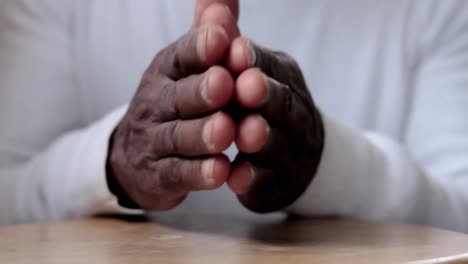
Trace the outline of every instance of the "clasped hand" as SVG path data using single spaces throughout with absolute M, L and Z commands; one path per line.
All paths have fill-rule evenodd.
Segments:
M 320 113 L 314 104 L 300 69 L 295 61 L 285 53 L 268 50 L 241 36 L 237 25 L 238 3 L 234 0 L 227 4 L 197 1 L 196 14 L 193 27 L 190 31 L 158 53 L 145 73 L 125 115 L 113 133 L 109 150 L 108 167 L 108 178 L 118 186 L 118 196 L 125 196 L 143 209 L 152 210 L 167 210 L 176 206 L 192 191 L 216 189 L 226 182 L 245 207 L 257 212 L 267 212 L 279 210 L 289 205 L 300 196 L 310 183 L 317 169 L 324 144 L 324 131 Z M 239 152 L 234 161 L 230 162 L 223 152 L 232 142 L 236 144 Z

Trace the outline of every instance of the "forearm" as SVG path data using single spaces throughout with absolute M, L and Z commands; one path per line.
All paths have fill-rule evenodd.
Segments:
M 326 117 L 325 128 L 326 132 L 325 148 L 317 174 L 307 190 L 288 210 L 293 213 L 310 216 L 323 215 L 337 215 L 376 220 L 392 220 L 412 223 L 425 224 L 463 231 L 467 230 L 464 223 L 468 220 L 464 204 L 468 197 L 461 187 L 467 175 L 451 175 L 441 172 L 437 175 L 426 170 L 411 157 L 403 146 L 395 141 L 381 135 L 373 133 L 367 133 L 348 128 Z
M 109 137 L 125 109 L 120 108 L 89 127 L 66 134 L 56 140 L 45 150 L 35 155 L 27 162 L 8 164 L 0 168 L 1 192 L 0 207 L 7 210 L 2 212 L 0 219 L 1 224 L 21 223 L 54 219 L 59 219 L 79 217 L 100 213 L 133 212 L 119 207 L 115 198 L 108 189 L 105 174 L 105 161 L 107 157 L 107 148 Z

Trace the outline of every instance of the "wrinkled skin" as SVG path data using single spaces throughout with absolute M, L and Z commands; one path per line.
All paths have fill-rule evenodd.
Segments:
M 241 118 L 238 128 L 236 143 L 240 152 L 235 160 L 228 183 L 231 188 L 238 196 L 243 205 L 256 212 L 268 212 L 278 210 L 290 204 L 300 196 L 313 178 L 321 157 L 324 141 L 324 134 L 323 125 L 319 111 L 315 107 L 301 72 L 296 62 L 286 54 L 265 49 L 254 44 L 249 39 L 239 38 L 233 42 L 228 62 L 229 68 L 240 74 L 237 80 L 235 93 L 236 101 L 241 109 L 248 109 L 250 113 Z M 255 131 L 265 131 L 263 135 L 255 136 Z

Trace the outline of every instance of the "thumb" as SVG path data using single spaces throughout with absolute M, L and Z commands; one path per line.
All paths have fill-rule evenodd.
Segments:
M 196 2 L 194 22 L 193 27 L 198 27 L 202 25 L 211 24 L 215 24 L 223 27 L 225 30 L 229 39 L 232 40 L 241 35 L 237 24 L 237 20 L 239 12 L 239 4 L 238 0 L 197 0 Z
M 215 4 L 222 4 L 227 6 L 230 10 L 236 22 L 238 18 L 239 14 L 239 0 L 196 0 L 195 7 L 195 12 L 194 16 L 193 27 L 198 27 L 201 23 L 201 19 L 204 12 L 210 5 Z

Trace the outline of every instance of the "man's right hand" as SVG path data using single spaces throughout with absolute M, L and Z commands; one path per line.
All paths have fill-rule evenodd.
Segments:
M 230 101 L 233 95 L 234 83 L 230 73 L 222 67 L 213 66 L 222 60 L 230 44 L 230 38 L 224 28 L 211 24 L 194 29 L 158 53 L 143 77 L 138 89 L 131 102 L 127 112 L 114 132 L 111 142 L 108 165 L 108 175 L 125 195 L 145 210 L 166 210 L 177 206 L 190 191 L 214 189 L 222 185 L 228 177 L 230 172 L 229 160 L 222 153 L 235 139 L 235 125 L 231 117 L 221 111 Z

